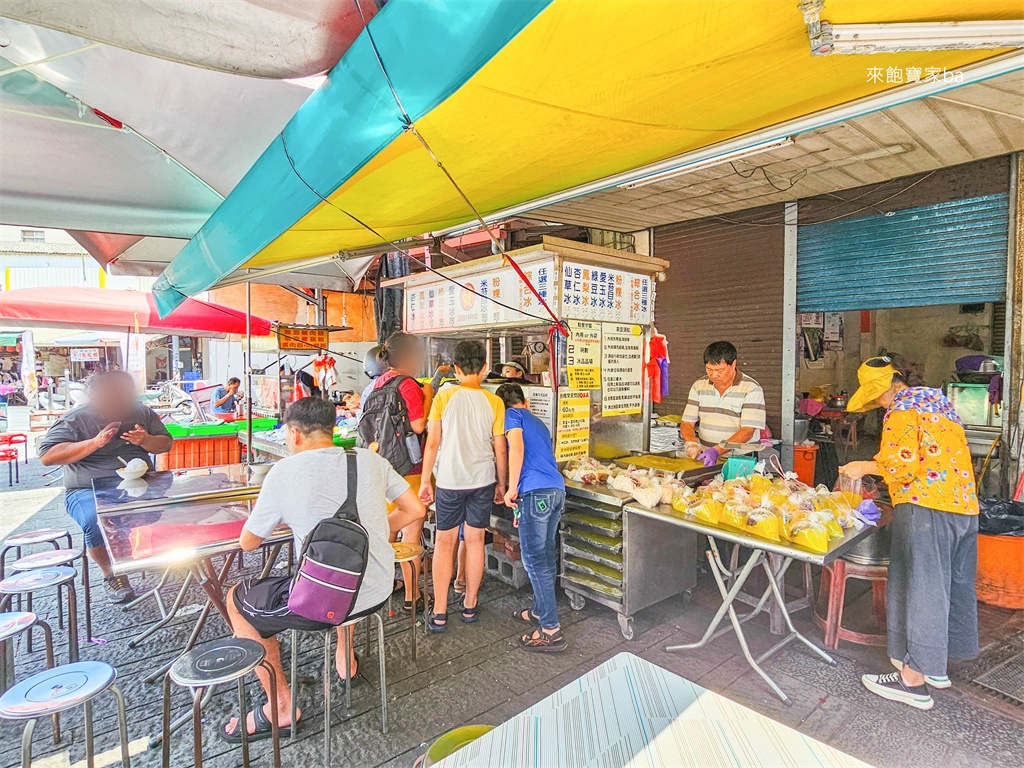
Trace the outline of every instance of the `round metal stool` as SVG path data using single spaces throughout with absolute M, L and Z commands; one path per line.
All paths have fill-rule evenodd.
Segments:
M 93 730 L 92 701 L 101 693 L 110 689 L 116 699 L 122 764 L 126 768 L 130 766 L 127 727 L 124 700 L 121 693 L 114 685 L 117 675 L 115 669 L 107 663 L 88 661 L 64 665 L 43 671 L 15 685 L 0 697 L 0 719 L 26 721 L 22 739 L 22 767 L 28 768 L 32 761 L 31 738 L 36 723 L 39 719 L 79 706 L 84 707 L 86 765 L 91 768 L 95 765 Z
M 393 542 L 392 546 L 394 550 L 395 563 L 411 562 L 423 558 L 425 553 L 425 548 L 419 544 L 400 542 Z M 413 600 L 411 615 L 412 625 L 412 657 L 415 661 L 418 655 L 417 640 L 417 613 L 416 600 Z M 427 606 L 426 579 L 424 575 L 424 584 L 422 592 L 425 611 Z M 388 614 L 393 615 L 391 607 L 391 598 L 389 597 Z M 415 573 L 416 569 L 410 569 Z
M 30 597 L 37 592 L 52 587 L 57 589 L 57 600 L 60 605 L 62 587 L 67 590 L 69 662 L 78 662 L 77 605 L 77 597 L 74 585 L 74 579 L 77 574 L 74 568 L 67 566 L 57 566 L 55 567 L 19 572 L 0 581 L 0 611 L 8 608 L 14 595 Z
M 67 549 L 73 546 L 72 538 L 69 532 L 65 529 L 47 528 L 28 531 L 12 535 L 6 538 L 0 551 L 0 581 L 6 576 L 6 565 L 7 553 L 13 550 L 17 560 L 23 556 L 23 548 L 46 543 L 50 544 L 53 549 L 60 549 L 61 547 L 57 540 L 66 539 Z
M 21 557 L 11 564 L 11 571 L 20 572 L 66 565 L 74 568 L 74 561 L 83 556 L 83 550 L 72 547 L 67 548 L 43 551 Z M 86 627 L 87 639 L 91 639 L 91 613 L 90 609 L 91 597 L 90 584 L 88 574 L 88 561 L 83 559 L 82 579 L 85 605 Z M 63 606 L 58 600 L 58 626 L 63 629 Z M 32 598 L 30 593 L 28 597 L 27 610 L 32 611 Z M 31 653 L 31 642 L 27 648 Z
M 348 628 L 363 620 L 368 620 L 371 615 L 377 620 L 378 655 L 380 679 L 381 709 L 381 729 L 383 734 L 387 734 L 387 697 L 383 610 L 388 601 L 386 600 L 380 604 L 352 616 L 343 624 L 321 632 L 324 643 L 323 670 L 324 674 L 324 767 L 328 768 L 332 765 L 331 758 L 331 681 L 334 668 L 332 661 L 333 639 L 339 630 L 345 630 L 340 632 L 346 662 L 345 703 L 346 708 L 351 707 L 351 671 L 349 667 Z M 296 720 L 298 681 L 298 653 L 299 631 L 292 629 L 291 634 L 291 715 L 292 725 L 291 734 L 293 739 L 297 731 Z
M 54 662 L 52 632 L 48 624 L 30 612 L 16 612 L 12 613 L 0 613 L 0 690 L 6 690 L 12 686 L 15 680 L 14 639 L 24 633 L 30 636 L 33 628 L 38 627 L 43 631 L 47 668 L 53 668 Z M 55 744 L 59 739 L 59 719 L 54 715 L 54 734 Z
M 202 731 L 201 708 L 204 695 L 214 686 L 236 681 L 240 708 L 239 724 L 244 766 L 250 765 L 247 726 L 247 713 L 244 676 L 261 667 L 268 672 L 269 682 L 274 768 L 280 768 L 280 745 L 278 721 L 277 683 L 275 669 L 265 662 L 265 649 L 257 641 L 241 638 L 226 638 L 198 645 L 177 659 L 164 677 L 163 703 L 162 764 L 166 768 L 170 765 L 171 682 L 193 690 L 193 758 L 195 768 L 202 767 Z

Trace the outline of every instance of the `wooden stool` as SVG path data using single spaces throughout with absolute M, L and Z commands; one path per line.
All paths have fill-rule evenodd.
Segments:
M 887 641 L 885 591 L 888 573 L 888 565 L 863 565 L 841 558 L 823 567 L 818 602 L 827 591 L 828 598 L 826 618 L 822 619 L 816 604 L 813 618 L 816 625 L 824 630 L 824 644 L 826 648 L 836 650 L 840 639 L 862 645 L 885 646 Z M 842 626 L 846 581 L 851 578 L 870 581 L 872 585 L 873 611 L 875 622 L 881 633 L 859 633 Z

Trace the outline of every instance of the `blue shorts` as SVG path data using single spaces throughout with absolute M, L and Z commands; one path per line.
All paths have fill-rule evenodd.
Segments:
M 440 531 L 455 529 L 464 523 L 472 528 L 485 529 L 490 525 L 490 517 L 494 503 L 495 483 L 481 488 L 456 490 L 437 488 L 435 498 L 436 528 Z
M 67 491 L 65 500 L 67 512 L 83 531 L 86 548 L 103 547 L 104 543 L 97 519 L 97 512 L 93 490 L 80 488 Z

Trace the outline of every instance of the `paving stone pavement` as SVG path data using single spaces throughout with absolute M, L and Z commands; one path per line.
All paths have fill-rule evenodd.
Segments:
M 429 742 L 450 728 L 469 723 L 499 724 L 623 650 L 631 652 L 881 768 L 947 766 L 1006 768 L 1024 765 L 1024 717 L 964 690 L 937 691 L 935 709 L 926 713 L 877 699 L 863 689 L 858 679 L 863 672 L 886 669 L 884 649 L 842 645 L 833 668 L 797 645 L 790 645 L 763 666 L 794 700 L 787 708 L 745 663 L 735 638 L 727 634 L 699 652 L 667 653 L 664 645 L 698 640 L 716 607 L 717 592 L 705 576 L 691 601 L 676 597 L 637 614 L 635 640 L 624 641 L 612 612 L 591 604 L 574 613 L 563 600 L 559 606 L 571 649 L 561 654 L 535 656 L 517 649 L 515 639 L 521 627 L 511 619 L 512 610 L 529 602 L 529 587 L 517 593 L 494 579 L 484 583 L 480 621 L 466 626 L 453 612 L 450 630 L 439 636 L 419 636 L 419 659 L 412 661 L 409 617 L 399 611 L 386 624 L 389 730 L 381 734 L 376 651 L 361 654 L 364 683 L 353 690 L 351 710 L 345 711 L 342 687 L 335 678 L 331 752 L 334 766 L 408 768 Z M 159 731 L 161 691 L 141 678 L 176 656 L 191 630 L 202 601 L 201 591 L 191 588 L 179 619 L 134 650 L 127 646 L 132 636 L 158 615 L 150 602 L 128 613 L 107 604 L 101 588 L 94 591 L 94 630 L 105 643 L 82 645 L 82 658 L 104 659 L 115 666 L 128 703 L 133 766 L 159 766 L 160 750 L 147 750 L 149 737 Z M 323 749 L 322 649 L 317 638 L 307 635 L 300 646 L 300 705 L 305 713 L 299 736 L 283 745 L 283 765 L 319 765 Z M 33 458 L 14 491 L 0 483 L 0 536 L 17 529 L 75 525 L 64 515 L 60 488 L 43 488 L 42 466 Z M 49 722 L 39 722 L 34 741 L 36 765 L 49 768 L 72 765 L 85 760 L 81 711 L 62 717 L 63 742 L 53 746 Z M 204 764 L 213 768 L 232 768 L 241 764 L 241 751 L 218 740 L 216 732 L 238 709 L 234 687 L 217 694 L 204 712 Z M 96 741 L 101 765 L 116 764 L 116 723 L 112 698 L 96 701 Z M 983 643 L 999 643 L 1021 625 L 1021 613 L 985 608 L 981 611 Z M 0 767 L 18 764 L 20 725 L 0 722 Z M 192 765 L 192 733 L 187 725 L 172 739 L 172 766 Z M 43 653 L 38 645 L 30 655 L 21 644 L 17 649 L 18 679 L 43 667 Z M 774 642 L 766 627 L 754 622 L 747 624 L 748 638 L 755 654 Z M 201 640 L 227 636 L 226 624 L 214 615 L 203 630 Z M 175 715 L 189 711 L 188 691 L 175 689 L 172 699 Z M 796 614 L 798 626 L 809 638 L 821 641 L 806 612 Z M 850 606 L 851 621 L 870 616 L 870 598 Z M 253 745 L 254 765 L 269 765 L 269 744 Z M 53 599 L 37 602 L 37 611 L 57 626 Z M 259 556 L 249 555 L 239 576 L 259 570 Z M 137 587 L 156 583 L 158 573 L 132 578 Z M 55 633 L 59 658 L 67 658 L 64 632 Z M 254 683 L 248 688 L 262 701 Z M 181 583 L 178 575 L 168 591 Z

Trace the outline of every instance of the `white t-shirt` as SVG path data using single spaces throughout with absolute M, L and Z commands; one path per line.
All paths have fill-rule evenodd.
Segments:
M 487 390 L 456 386 L 441 389 L 433 399 L 428 420 L 441 422 L 442 436 L 434 472 L 438 488 L 459 490 L 483 488 L 496 482 L 496 463 L 492 438 L 504 435 L 504 423 L 505 409 L 502 400 Z
M 343 448 L 326 448 L 304 451 L 282 459 L 273 466 L 263 481 L 258 499 L 244 528 L 254 535 L 267 539 L 279 525 L 286 525 L 292 530 L 298 554 L 306 537 L 318 522 L 335 514 L 347 496 L 347 459 Z M 394 550 L 390 543 L 386 503 L 396 499 L 409 489 L 408 483 L 378 454 L 362 449 L 355 449 L 357 460 L 357 505 L 360 524 L 366 529 L 369 541 L 367 566 L 353 612 L 365 610 L 383 602 L 392 591 L 394 580 Z

